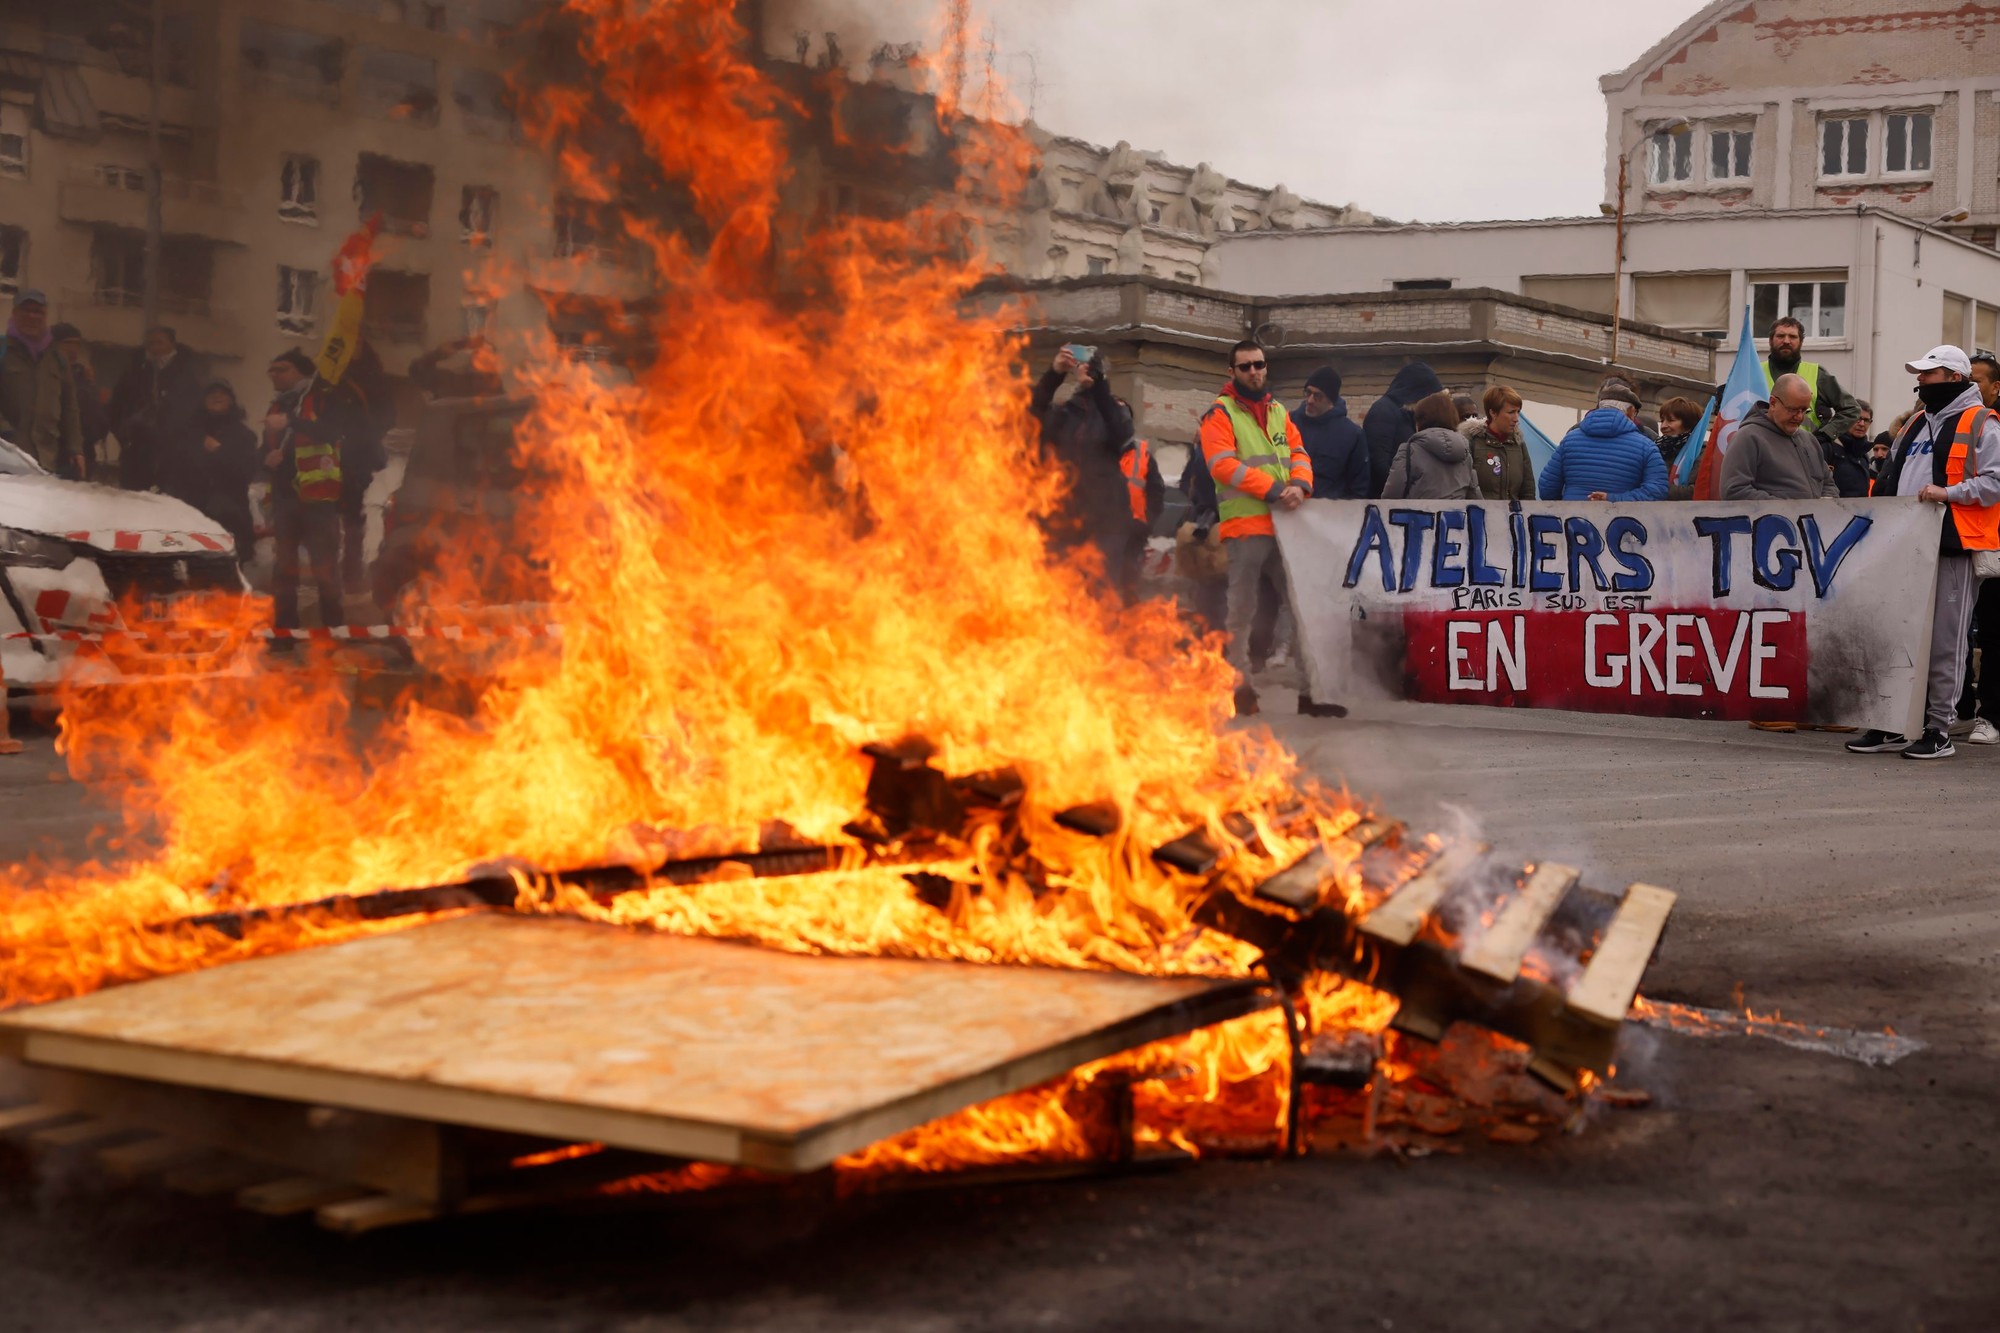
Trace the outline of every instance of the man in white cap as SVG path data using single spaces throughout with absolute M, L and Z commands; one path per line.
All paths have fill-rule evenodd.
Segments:
M 1978 385 L 1970 377 L 1970 359 L 1962 349 L 1946 344 L 1905 365 L 1915 376 L 1922 409 L 1906 426 L 1874 491 L 1875 496 L 1900 495 L 1948 506 L 1942 527 L 1923 735 L 1913 743 L 1903 736 L 1871 729 L 1847 744 L 1856 753 L 1901 752 L 1906 759 L 1948 758 L 1955 752 L 1949 733 L 1961 689 L 1976 585 L 1972 552 L 2000 551 L 2000 418 L 1985 405 Z

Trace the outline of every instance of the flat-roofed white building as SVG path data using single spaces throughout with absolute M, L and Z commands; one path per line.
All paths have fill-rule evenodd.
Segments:
M 1616 224 L 1610 217 L 1327 229 L 1278 235 L 1255 233 L 1220 238 L 1212 255 L 1218 288 L 1255 297 L 1337 292 L 1490 288 L 1603 314 L 1617 307 L 1626 320 L 1715 336 L 1722 346 L 1717 365 L 1725 372 L 1747 304 L 1760 342 L 1779 314 L 1793 314 L 1807 327 L 1806 356 L 1829 367 L 1849 391 L 1872 400 L 1884 421 L 1903 407 L 1911 383 L 1902 363 L 1941 341 L 1992 352 L 2000 342 L 2000 253 L 1882 209 L 1770 211 L 1737 215 L 1656 214 L 1626 219 L 1624 273 L 1614 285 Z M 1639 333 L 1621 343 L 1621 362 Z

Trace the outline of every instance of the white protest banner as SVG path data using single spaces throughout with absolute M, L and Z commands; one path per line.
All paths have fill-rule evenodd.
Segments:
M 1666 716 L 1857 725 L 1913 735 L 1921 729 L 1942 509 L 1905 499 L 1753 502 L 1561 503 L 1311 501 L 1296 512 L 1274 514 L 1312 694 L 1325 702 L 1373 698 Z

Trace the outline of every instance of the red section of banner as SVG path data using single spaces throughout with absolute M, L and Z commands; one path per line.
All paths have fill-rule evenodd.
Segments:
M 1408 698 L 1425 702 L 1564 709 L 1623 714 L 1771 721 L 1805 721 L 1807 711 L 1808 650 L 1804 614 L 1785 610 L 1667 609 L 1589 613 L 1564 611 L 1406 612 L 1403 617 Z

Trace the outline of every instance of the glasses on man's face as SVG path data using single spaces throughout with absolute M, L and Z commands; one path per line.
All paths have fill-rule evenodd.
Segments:
M 1239 371 L 1258 371 L 1267 369 L 1268 361 L 1260 360 L 1247 363 L 1238 363 L 1234 368 Z

